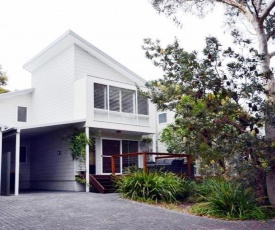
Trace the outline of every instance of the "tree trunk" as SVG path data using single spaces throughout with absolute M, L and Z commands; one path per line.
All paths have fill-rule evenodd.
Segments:
M 266 179 L 267 192 L 270 203 L 274 206 L 275 202 L 275 167 L 274 165 L 271 169 L 271 171 L 267 174 Z
M 262 61 L 261 66 L 263 72 L 266 72 L 270 70 L 270 58 L 268 48 L 268 43 L 266 35 L 264 29 L 263 24 L 256 20 L 252 23 L 255 30 L 256 31 L 259 43 L 259 53 L 265 55 L 265 59 Z M 266 184 L 268 197 L 271 204 L 271 205 L 275 206 L 275 166 L 272 165 L 272 169 L 266 176 Z M 269 101 L 275 101 L 274 95 L 272 94 L 274 91 L 275 87 L 274 80 L 274 76 L 271 76 L 271 78 L 267 83 L 266 90 L 269 92 L 270 96 L 266 98 Z M 269 125 L 265 125 L 265 133 L 266 137 L 272 139 L 270 140 L 275 140 L 275 129 L 273 126 Z
M 258 200 L 260 204 L 264 205 L 265 203 L 266 195 L 267 197 L 266 190 L 265 175 L 263 171 L 262 170 L 258 170 L 256 173 L 255 178 L 255 195 Z

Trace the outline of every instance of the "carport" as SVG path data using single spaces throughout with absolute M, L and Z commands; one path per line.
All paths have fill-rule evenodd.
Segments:
M 65 185 L 64 190 L 70 187 L 70 184 L 74 183 L 74 176 L 73 163 L 71 163 L 71 157 L 67 152 L 68 149 L 66 141 L 62 141 L 62 136 L 68 135 L 73 128 L 83 129 L 89 134 L 89 127 L 85 127 L 85 120 L 78 120 L 64 123 L 58 123 L 36 126 L 32 126 L 16 128 L 7 128 L 4 126 L 0 126 L 0 194 L 4 194 L 9 195 L 6 186 L 8 186 L 14 189 L 14 195 L 19 195 L 19 187 L 24 183 L 25 188 L 34 189 L 39 189 L 44 179 L 48 185 L 49 190 L 50 189 L 55 180 L 54 176 L 59 174 L 53 171 L 63 167 L 68 167 L 67 171 L 71 181 Z M 50 159 L 48 164 L 52 166 L 52 174 L 44 172 L 45 176 L 39 181 L 30 179 L 36 177 L 34 175 L 41 170 L 39 163 L 36 165 L 36 159 L 39 154 L 44 156 L 52 154 L 48 158 Z M 22 144 L 28 145 L 28 156 L 24 156 L 24 154 L 20 153 L 20 147 L 22 153 Z M 28 164 L 22 164 L 21 159 L 28 159 Z M 29 179 L 25 179 L 25 181 L 21 181 L 22 176 L 25 177 L 29 177 Z M 67 163 L 67 165 L 62 166 L 63 162 Z M 37 146 L 41 147 L 37 151 Z M 55 158 L 52 161 L 50 163 L 51 158 Z M 39 161 L 43 163 L 43 158 Z M 85 168 L 89 171 L 89 166 Z M 57 164 L 56 168 L 53 166 Z M 68 166 L 68 161 L 70 165 Z

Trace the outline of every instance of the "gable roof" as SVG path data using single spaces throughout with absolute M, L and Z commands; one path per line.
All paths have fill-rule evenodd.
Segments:
M 22 90 L 10 92 L 6 93 L 0 94 L 0 99 L 10 98 L 11 97 L 18 96 L 31 93 L 34 92 L 34 88 L 30 88 L 28 89 Z
M 142 78 L 121 64 L 99 49 L 69 29 L 67 32 L 66 32 L 56 40 L 43 50 L 22 66 L 24 69 L 30 72 L 32 72 L 47 62 L 55 56 L 73 44 L 77 45 L 92 55 L 118 72 L 127 77 L 131 80 L 139 85 L 143 85 L 146 81 L 146 80 Z

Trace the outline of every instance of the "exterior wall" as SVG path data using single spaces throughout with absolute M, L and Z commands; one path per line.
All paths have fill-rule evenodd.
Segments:
M 39 124 L 57 122 L 61 122 L 73 119 L 74 113 L 73 105 L 74 97 L 74 50 L 73 46 L 71 46 L 65 50 L 52 59 L 48 62 L 32 73 L 32 85 L 35 89 L 33 96 L 32 119 L 32 124 Z
M 61 139 L 72 130 L 67 129 L 63 129 L 55 132 L 48 133 L 44 135 L 37 137 L 32 140 L 31 151 L 31 166 L 30 177 L 31 189 L 61 190 L 69 190 L 73 191 L 75 189 L 74 162 L 68 149 L 67 141 Z M 60 151 L 61 155 L 58 155 L 58 151 Z
M 75 75 L 75 80 L 76 80 L 83 77 L 87 75 L 98 77 L 105 79 L 120 81 L 121 82 L 133 84 L 130 80 L 119 73 L 104 63 L 100 61 L 81 48 L 79 46 L 75 45 Z
M 9 127 L 19 127 L 30 123 L 32 117 L 31 114 L 32 109 L 31 96 L 33 94 L 27 94 L 23 95 L 6 98 L 4 98 L 0 100 L 0 118 L 1 124 L 3 124 Z M 18 106 L 27 107 L 27 122 L 18 122 L 17 119 L 17 112 Z
M 74 104 L 73 102 L 74 110 L 74 119 L 86 119 L 87 115 L 87 78 L 86 76 L 76 80 L 74 83 Z
M 27 154 L 26 163 L 20 163 L 19 169 L 20 167 L 19 182 L 19 188 L 22 189 L 29 189 L 30 187 L 29 181 L 30 179 L 30 147 L 29 142 L 23 141 L 21 141 L 20 146 L 26 146 L 27 150 Z M 14 136 L 6 139 L 4 139 L 3 146 L 3 153 L 10 152 L 11 152 L 11 175 L 14 175 L 15 171 L 15 144 L 16 146 L 15 140 L 15 136 Z M 11 184 L 11 187 L 14 188 L 14 184 Z
M 174 116 L 175 114 L 173 112 L 169 111 L 159 111 L 157 114 L 157 131 L 158 135 L 157 148 L 157 152 L 163 152 L 163 153 L 167 152 L 167 149 L 166 145 L 159 140 L 160 135 L 162 130 L 169 124 L 170 124 L 174 122 Z M 168 114 L 167 115 L 167 122 L 159 124 L 159 120 L 158 117 L 159 117 L 158 115 L 164 113 Z

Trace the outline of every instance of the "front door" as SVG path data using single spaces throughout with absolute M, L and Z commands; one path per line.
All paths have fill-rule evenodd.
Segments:
M 137 153 L 138 151 L 138 141 L 122 140 L 113 140 L 103 139 L 102 144 L 103 155 L 102 158 L 102 172 L 105 173 L 111 173 L 111 156 L 114 155 L 118 154 Z M 122 172 L 126 167 L 133 166 L 133 165 L 138 166 L 138 156 L 125 156 L 127 157 L 115 158 L 115 173 L 122 173 Z
M 120 154 L 120 140 L 111 140 L 103 139 L 102 144 L 103 145 L 102 152 L 103 152 L 102 161 L 103 165 L 102 170 L 103 173 L 111 173 L 111 156 L 113 155 Z M 121 173 L 121 163 L 120 158 L 116 158 L 115 161 L 115 173 Z

